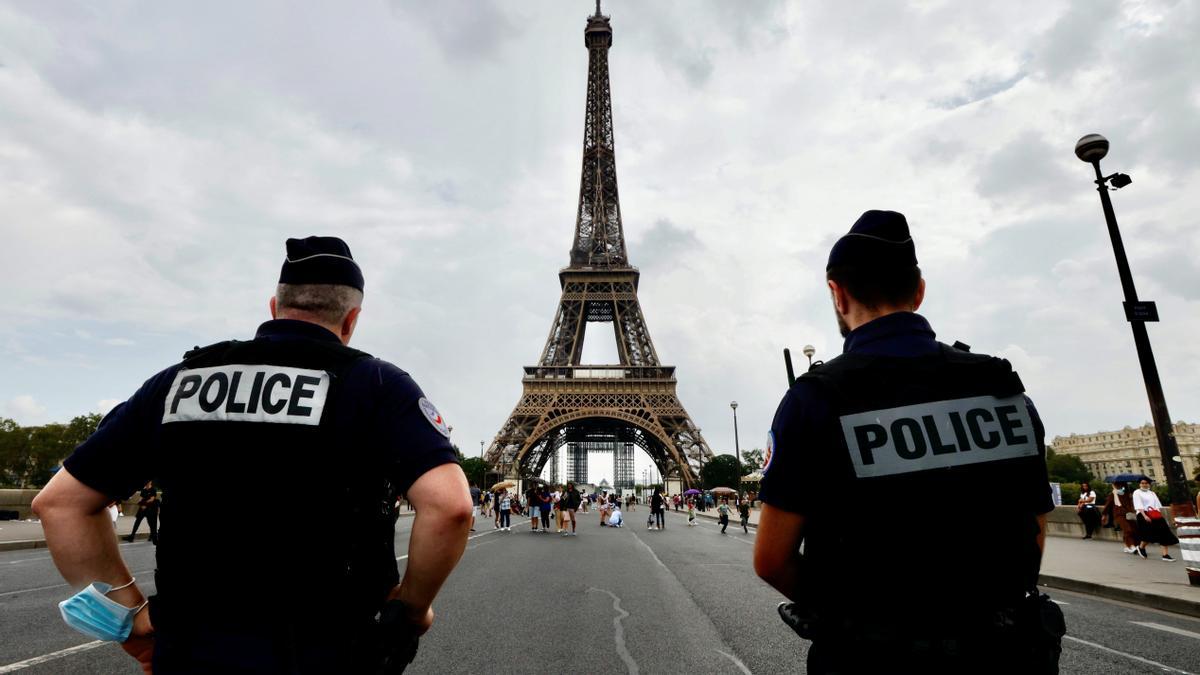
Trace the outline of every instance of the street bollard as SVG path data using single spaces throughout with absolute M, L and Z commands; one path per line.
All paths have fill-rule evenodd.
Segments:
M 1200 586 L 1200 518 L 1190 517 L 1180 517 L 1175 519 L 1178 536 L 1180 540 L 1180 551 L 1187 571 L 1189 582 L 1192 586 Z

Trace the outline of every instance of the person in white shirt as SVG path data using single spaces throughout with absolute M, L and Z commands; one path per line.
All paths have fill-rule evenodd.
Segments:
M 1174 558 L 1169 555 L 1168 547 L 1175 544 L 1179 541 L 1168 525 L 1165 516 L 1162 512 L 1162 505 L 1157 495 L 1150 488 L 1150 481 L 1144 478 L 1139 482 L 1139 489 L 1133 494 L 1133 502 L 1137 518 L 1140 543 L 1137 553 L 1144 559 L 1148 557 L 1145 551 L 1146 542 L 1158 543 L 1162 550 L 1162 561 L 1167 562 L 1173 562 Z
M 1085 535 L 1082 539 L 1091 539 L 1100 526 L 1100 515 L 1096 505 L 1097 494 L 1090 487 L 1089 482 L 1082 482 L 1080 494 L 1077 504 L 1077 511 L 1085 527 Z

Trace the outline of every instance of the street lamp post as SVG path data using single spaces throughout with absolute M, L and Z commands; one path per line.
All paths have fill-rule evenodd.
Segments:
M 1079 159 L 1093 165 L 1102 206 L 1117 265 L 1125 300 L 1124 304 L 1127 321 L 1131 323 L 1137 353 L 1150 404 L 1165 474 L 1169 487 L 1174 517 L 1195 517 L 1195 510 L 1191 500 L 1183 464 L 1178 449 L 1145 323 L 1158 320 L 1156 304 L 1149 301 L 1139 301 L 1109 194 L 1110 189 L 1119 189 L 1133 182 L 1127 174 L 1115 173 L 1107 177 L 1102 174 L 1099 163 L 1107 154 L 1109 147 L 1108 140 L 1098 134 L 1090 134 L 1080 138 L 1074 151 Z M 1194 575 L 1188 572 L 1191 584 L 1200 586 L 1200 573 Z
M 737 460 L 737 468 L 739 485 L 734 487 L 740 492 L 740 473 L 742 469 L 740 454 L 740 448 L 738 435 L 738 431 L 736 411 L 738 407 L 738 403 L 735 401 L 731 401 L 730 406 L 733 412 L 733 419 L 735 435 L 735 456 Z

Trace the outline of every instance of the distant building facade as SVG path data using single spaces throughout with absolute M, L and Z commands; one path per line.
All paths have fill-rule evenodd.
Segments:
M 1099 479 L 1109 475 L 1121 473 L 1142 473 L 1157 481 L 1164 481 L 1166 476 L 1163 470 L 1161 456 L 1154 427 L 1147 424 L 1137 428 L 1126 427 L 1117 431 L 1107 431 L 1091 434 L 1074 434 L 1054 437 L 1051 444 L 1056 453 L 1078 457 L 1090 472 Z M 1194 478 L 1200 468 L 1200 424 L 1178 422 L 1172 426 L 1187 478 Z

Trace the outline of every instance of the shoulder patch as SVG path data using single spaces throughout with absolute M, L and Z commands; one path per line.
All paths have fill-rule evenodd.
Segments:
M 762 471 L 764 475 L 769 468 L 773 457 L 774 443 L 774 436 L 773 430 L 768 432 L 768 437 L 764 453 L 764 457 Z
M 446 438 L 450 438 L 450 431 L 446 422 L 434 405 L 426 397 L 421 397 L 418 402 L 420 410 L 433 427 Z

